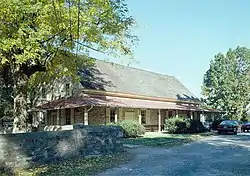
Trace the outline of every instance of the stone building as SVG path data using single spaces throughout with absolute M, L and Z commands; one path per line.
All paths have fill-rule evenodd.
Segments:
M 83 66 L 79 72 L 81 79 L 78 83 L 73 83 L 68 79 L 64 79 L 57 84 L 53 85 L 53 90 L 46 94 L 46 90 L 42 90 L 44 101 L 37 107 L 45 112 L 42 128 L 46 127 L 47 130 L 56 128 L 65 129 L 71 128 L 74 123 L 84 123 L 85 125 L 106 124 L 111 122 L 115 123 L 121 120 L 135 120 L 142 124 L 150 131 L 161 131 L 166 118 L 177 116 L 184 116 L 188 118 L 204 120 L 203 112 L 217 111 L 202 108 L 199 99 L 191 92 L 178 80 L 174 77 L 143 70 L 99 60 L 95 60 L 95 64 L 91 66 Z

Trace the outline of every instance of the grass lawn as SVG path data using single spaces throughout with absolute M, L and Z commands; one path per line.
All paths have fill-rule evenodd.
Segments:
M 125 163 L 131 159 L 131 156 L 127 153 L 118 153 L 120 154 L 109 155 L 107 156 L 97 157 L 86 159 L 69 160 L 67 161 L 55 164 L 50 164 L 32 168 L 28 169 L 17 169 L 14 171 L 14 175 L 17 176 L 85 176 L 94 175 L 101 172 L 105 170 Z M 5 176 L 3 175 L 8 175 L 3 173 L 1 174 L 0 172 L 0 175 Z
M 153 132 L 149 132 L 151 133 L 146 133 L 143 137 L 135 138 L 128 138 L 123 140 L 123 144 L 142 145 L 156 147 L 166 147 L 166 148 L 170 147 L 177 146 L 194 141 L 201 138 L 205 136 L 211 135 L 211 133 L 192 134 L 169 134 Z

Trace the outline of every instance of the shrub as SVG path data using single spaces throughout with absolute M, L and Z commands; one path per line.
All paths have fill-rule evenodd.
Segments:
M 136 121 L 125 120 L 118 122 L 117 126 L 118 125 L 121 126 L 123 128 L 125 135 L 125 137 L 137 137 L 145 134 L 145 130 L 146 131 L 144 126 L 140 124 L 138 124 L 140 123 Z
M 109 126 L 116 126 L 118 124 L 111 122 L 110 122 L 105 125 Z
M 164 126 L 166 131 L 169 133 L 186 133 L 188 128 L 189 128 L 190 125 L 188 119 L 181 117 L 171 117 L 173 118 L 166 119 L 165 124 Z
M 16 175 L 14 173 L 14 169 L 11 167 L 7 165 L 3 162 L 1 162 L 0 165 L 0 175 Z
M 179 134 L 182 133 L 198 133 L 207 131 L 207 130 L 202 123 L 198 120 L 193 120 L 183 117 L 174 117 L 172 118 L 166 119 L 165 124 L 165 130 L 169 133 Z
M 213 124 L 211 125 L 213 130 L 217 130 L 217 126 L 224 120 L 215 120 L 211 123 Z
M 190 127 L 188 128 L 188 132 L 191 133 L 198 133 L 207 131 L 207 130 L 202 123 L 198 120 L 190 120 Z

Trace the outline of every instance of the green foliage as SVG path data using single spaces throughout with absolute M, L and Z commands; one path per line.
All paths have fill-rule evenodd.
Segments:
M 215 56 L 214 60 L 211 60 L 210 67 L 204 76 L 202 92 L 206 101 L 207 105 L 213 108 L 217 108 L 226 111 L 228 118 L 238 120 L 242 118 L 246 113 L 248 109 L 247 106 L 249 104 L 250 96 L 250 50 L 244 47 L 238 47 L 234 50 L 230 49 L 225 55 L 220 53 Z
M 1 52 L 1 64 L 14 62 L 19 65 L 24 64 L 28 66 L 43 64 L 48 68 L 53 69 L 55 65 L 57 69 L 69 68 L 65 72 L 75 70 L 75 66 L 74 59 L 67 57 L 63 57 L 65 53 L 59 51 L 68 51 L 76 49 L 85 53 L 91 50 L 99 51 L 112 54 L 117 53 L 126 55 L 131 53 L 130 44 L 136 41 L 136 38 L 130 34 L 130 26 L 134 24 L 134 20 L 128 13 L 128 9 L 123 0 L 118 1 L 114 0 L 102 0 L 94 1 L 90 0 L 82 1 L 74 0 L 68 1 L 64 0 L 58 1 L 35 1 L 25 0 L 21 1 L 11 0 L 1 2 L 0 17 L 1 40 L 0 44 Z
M 137 41 L 137 37 L 132 35 L 130 29 L 135 23 L 133 18 L 129 15 L 127 6 L 124 0 L 90 0 L 78 1 L 80 0 L 36 1 L 24 0 L 20 1 L 16 0 L 8 0 L 6 1 L 1 1 L 0 16 L 0 71 L 4 70 L 7 73 L 12 76 L 13 98 L 15 101 L 14 110 L 15 124 L 21 126 L 27 116 L 27 109 L 35 103 L 31 101 L 29 106 L 28 104 L 27 97 L 32 97 L 35 93 L 35 89 L 38 85 L 45 84 L 49 81 L 64 76 L 68 76 L 77 79 L 77 74 L 78 66 L 86 62 L 91 51 L 99 52 L 115 56 L 125 55 L 132 56 L 132 47 Z M 31 95 L 26 91 L 31 91 Z
M 105 125 L 109 126 L 116 126 L 118 124 L 111 122 L 110 122 Z
M 165 124 L 164 126 L 166 131 L 169 133 L 174 133 L 172 134 L 179 133 L 186 133 L 188 128 L 189 128 L 190 125 L 188 119 L 184 117 L 172 117 L 167 119 L 166 118 Z
M 190 125 L 187 131 L 189 133 L 200 133 L 208 131 L 207 130 L 202 123 L 198 120 L 190 120 Z
M 207 131 L 207 130 L 199 120 L 187 119 L 189 118 L 183 117 L 174 117 L 166 119 L 165 124 L 165 130 L 169 133 L 174 134 L 195 133 L 199 133 Z
M 138 124 L 140 123 L 136 121 L 125 120 L 118 122 L 117 126 L 118 125 L 121 126 L 123 128 L 125 135 L 125 137 L 137 137 L 145 134 L 145 130 L 146 131 L 144 126 L 140 124 Z
M 13 79 L 11 73 L 10 74 L 7 70 L 1 69 L 0 70 L 0 119 L 3 118 L 7 120 L 7 119 L 11 119 L 13 115 L 13 100 L 14 102 L 12 95 L 13 97 Z

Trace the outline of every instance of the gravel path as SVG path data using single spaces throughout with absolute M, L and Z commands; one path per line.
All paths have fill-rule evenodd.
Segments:
M 241 134 L 236 136 L 232 135 L 225 135 L 208 137 L 202 140 L 187 144 L 183 146 L 177 147 L 170 149 L 157 148 L 143 147 L 131 149 L 130 150 L 133 154 L 135 156 L 133 160 L 128 163 L 117 168 L 110 169 L 98 176 L 159 176 L 165 175 L 168 176 L 209 176 L 213 175 L 220 176 L 245 176 L 250 175 L 250 135 Z

